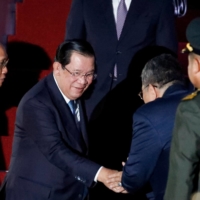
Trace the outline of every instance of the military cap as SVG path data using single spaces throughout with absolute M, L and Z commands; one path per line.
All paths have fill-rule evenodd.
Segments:
M 186 46 L 182 51 L 182 53 L 188 52 L 188 53 L 192 52 L 196 54 L 200 55 L 200 17 L 193 19 L 188 25 L 186 31 L 186 35 L 188 42 Z

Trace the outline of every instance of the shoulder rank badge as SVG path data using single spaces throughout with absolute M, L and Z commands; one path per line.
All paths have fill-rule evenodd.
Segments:
M 196 91 L 188 95 L 182 99 L 183 101 L 186 100 L 190 100 L 194 98 L 196 95 L 197 97 L 197 94 L 199 90 L 196 90 Z

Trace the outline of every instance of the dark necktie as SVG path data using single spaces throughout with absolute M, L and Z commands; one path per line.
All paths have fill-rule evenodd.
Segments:
M 126 7 L 125 0 L 121 0 L 118 7 L 117 12 L 117 23 L 116 25 L 117 29 L 117 33 L 118 39 L 119 39 L 123 28 L 127 13 L 127 9 Z
M 75 109 L 74 100 L 70 100 L 68 103 L 68 104 L 73 115 L 75 114 Z
M 79 113 L 77 105 L 77 102 L 73 100 L 70 100 L 68 103 L 68 104 L 73 115 L 78 129 L 80 130 L 80 126 L 79 117 L 78 118 Z
M 127 8 L 125 2 L 125 0 L 121 0 L 118 6 L 117 13 L 116 27 L 117 31 L 118 40 L 119 40 L 124 24 L 126 18 L 127 12 Z M 115 65 L 114 68 L 114 73 L 113 80 L 115 80 L 116 82 L 117 78 L 117 65 Z

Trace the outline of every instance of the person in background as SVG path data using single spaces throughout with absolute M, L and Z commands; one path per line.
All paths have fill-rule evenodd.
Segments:
M 90 85 L 95 77 L 95 58 L 93 49 L 89 43 L 85 41 L 75 40 L 70 40 L 62 43 L 58 47 L 53 65 L 53 72 L 40 81 L 24 95 L 19 104 L 16 116 L 15 128 L 10 166 L 1 189 L 1 199 L 10 200 L 24 200 L 57 199 L 62 200 L 71 199 L 76 200 L 85 199 L 88 193 L 88 189 L 95 185 L 98 180 L 106 185 L 106 180 L 108 175 L 117 171 L 108 169 L 88 159 L 88 139 L 85 118 L 80 97 Z
M 1 87 L 6 77 L 7 71 L 8 73 L 7 65 L 9 60 L 5 49 L 3 45 L 0 42 L 0 87 Z M 3 158 L 2 153 L 1 136 L 0 139 L 0 158 Z M 4 165 L 4 164 L 1 159 L 0 163 L 0 167 L 1 169 Z M 2 111 L 0 107 L 0 118 L 2 113 L 1 111 Z M 1 125 L 4 124 L 3 122 L 2 124 L 2 119 L 0 123 Z M 1 104 L 3 103 L 1 102 L 0 101 L 1 105 L 3 105 L 5 104 Z M 2 94 L 1 96 L 1 101 L 2 99 Z
M 66 26 L 66 34 L 65 39 L 84 39 L 90 42 L 95 51 L 98 75 L 93 91 L 90 97 L 86 102 L 87 114 L 89 119 L 92 120 L 98 116 L 98 114 L 95 108 L 107 93 L 126 78 L 130 62 L 135 53 L 147 46 L 156 45 L 165 47 L 177 53 L 177 42 L 175 28 L 175 22 L 173 1 L 169 0 L 159 1 L 161 0 L 152 1 L 142 0 L 109 0 L 105 1 L 99 0 L 73 0 L 72 3 Z
M 177 110 L 176 117 L 175 126 L 173 132 L 173 136 L 170 154 L 170 166 L 169 173 L 165 195 L 164 200 L 190 200 L 188 199 L 196 200 L 200 200 L 200 190 L 199 186 L 200 182 L 199 174 L 200 170 L 200 107 L 200 92 L 199 94 L 200 86 L 200 17 L 199 17 L 192 20 L 187 27 L 186 31 L 186 35 L 188 42 L 186 47 L 183 52 L 189 52 L 188 59 L 189 62 L 188 67 L 188 75 L 190 80 L 196 89 L 196 91 L 192 93 L 183 99 L 180 104 Z
M 1 43 L 0 44 L 0 87 L 1 87 L 6 77 L 7 71 L 8 73 L 7 65 L 9 60 L 5 49 Z
M 133 116 L 133 124 L 131 148 L 126 162 L 123 168 L 123 171 L 117 173 L 109 176 L 110 180 L 108 181 L 112 190 L 116 192 L 124 192 L 126 191 L 133 194 L 138 191 L 146 191 L 147 199 L 163 200 L 164 193 L 166 185 L 168 173 L 169 157 L 169 153 L 176 110 L 181 99 L 191 92 L 185 84 L 185 79 L 178 61 L 170 54 L 162 54 L 155 57 L 146 63 L 141 75 L 142 83 L 142 89 L 139 95 L 144 101 L 146 103 L 138 109 L 136 111 Z

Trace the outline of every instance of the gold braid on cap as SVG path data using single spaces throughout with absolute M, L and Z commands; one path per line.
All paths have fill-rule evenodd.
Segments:
M 187 47 L 182 50 L 182 53 L 184 53 L 188 50 L 190 52 L 194 51 L 193 50 L 193 47 L 189 44 L 191 43 L 187 43 L 186 46 Z
M 190 43 L 186 43 L 188 44 L 186 46 L 189 51 L 192 52 L 193 50 L 192 45 L 191 47 Z

